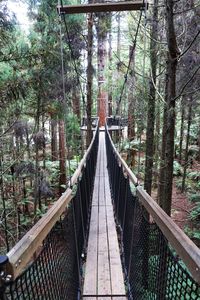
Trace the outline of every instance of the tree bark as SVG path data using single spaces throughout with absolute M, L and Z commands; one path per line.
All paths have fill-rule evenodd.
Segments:
M 183 142 L 184 130 L 184 124 L 185 114 L 185 110 L 184 99 L 182 99 L 181 104 L 181 122 L 180 135 L 179 150 L 179 160 L 180 164 L 182 160 L 182 146 Z
M 105 120 L 108 110 L 108 96 L 106 91 L 105 90 L 105 80 L 104 73 L 106 62 L 107 53 L 106 50 L 106 39 L 108 30 L 107 27 L 107 14 L 105 13 L 98 13 L 98 20 L 96 28 L 97 29 L 98 49 L 97 53 L 98 73 L 98 113 L 100 121 L 100 126 L 104 126 L 105 124 Z
M 74 88 L 73 86 L 72 93 L 72 106 L 73 112 L 77 117 L 80 122 L 81 117 L 80 108 L 80 94 L 78 90 L 78 88 L 76 85 Z
M 87 132 L 86 141 L 86 145 L 88 148 L 92 139 L 92 115 L 91 117 L 92 109 L 92 92 L 93 72 L 92 62 L 93 48 L 93 16 L 91 12 L 88 17 L 88 45 L 87 70 L 87 109 L 86 107 L 87 113 Z
M 185 185 L 186 175 L 188 164 L 188 152 L 190 137 L 190 130 L 192 118 L 192 97 L 189 98 L 188 115 L 188 125 L 187 129 L 186 144 L 185 155 L 184 164 L 184 168 L 182 182 L 182 186 L 181 191 L 184 192 L 185 190 Z
M 108 54 L 109 62 L 109 75 L 108 92 L 108 115 L 111 116 L 112 114 L 112 32 L 111 28 L 112 20 L 112 15 L 110 12 L 109 19 L 110 19 L 109 36 L 108 40 L 109 46 Z
M 147 121 L 146 144 L 146 148 L 145 171 L 144 189 L 151 195 L 153 172 L 154 145 L 154 136 L 155 114 L 156 91 L 155 87 L 156 83 L 157 60 L 157 43 L 156 41 L 158 37 L 158 0 L 154 0 L 153 15 L 153 21 L 151 34 L 150 51 L 150 59 L 151 75 L 151 79 L 149 83 L 149 93 L 148 106 Z
M 135 98 L 134 94 L 135 94 L 134 90 L 135 86 L 135 76 L 134 72 L 135 62 L 135 49 L 132 48 L 135 46 L 129 46 L 129 58 L 131 59 L 130 64 L 130 71 L 128 77 L 128 137 L 130 141 L 134 139 L 135 137 Z M 132 53 L 132 58 L 131 56 Z
M 174 26 L 173 11 L 173 0 L 166 0 L 165 4 L 166 10 L 166 19 L 167 33 L 168 55 L 168 66 L 167 68 L 168 72 L 167 95 L 166 111 L 167 113 L 166 121 L 165 125 L 166 131 L 165 141 L 166 139 L 165 147 L 164 164 L 163 168 L 164 174 L 164 183 L 161 187 L 160 192 L 160 205 L 169 216 L 171 213 L 172 190 L 173 184 L 173 171 L 174 149 L 174 145 L 175 123 L 175 107 L 176 85 L 176 77 L 177 59 L 179 52 L 177 47 L 175 30 Z
M 58 124 L 59 130 L 59 158 L 60 170 L 59 185 L 59 189 L 60 195 L 64 192 L 66 188 L 65 187 L 67 182 L 66 181 L 66 154 L 65 147 L 66 149 L 65 137 L 65 124 L 64 120 L 59 120 Z M 61 185 L 65 185 L 63 186 Z
M 57 137 L 57 121 L 53 119 L 51 119 L 51 153 L 52 161 L 54 161 L 58 160 L 58 154 Z

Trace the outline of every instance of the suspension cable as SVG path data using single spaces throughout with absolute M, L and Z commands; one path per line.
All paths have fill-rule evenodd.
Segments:
M 124 80 L 121 91 L 120 96 L 117 107 L 116 112 L 116 116 L 119 112 L 119 110 L 120 104 L 122 100 L 124 89 L 127 82 L 129 70 L 130 70 L 131 60 L 132 62 L 132 56 L 133 56 L 136 45 L 138 35 L 140 26 L 140 24 L 142 16 L 143 9 L 141 9 L 139 19 L 136 30 L 135 36 L 133 41 L 133 45 L 129 59 L 129 60 L 126 73 L 124 76 Z M 143 4 L 144 2 L 144 0 L 143 0 Z
M 72 47 L 70 41 L 70 37 L 68 27 L 65 16 L 65 14 L 61 14 L 59 15 L 64 17 L 60 19 L 63 19 L 64 23 L 67 36 L 67 42 L 71 55 L 72 61 L 76 75 L 79 87 L 80 87 L 84 109 L 85 110 L 86 108 L 85 97 L 81 83 L 80 79 L 80 75 L 78 71 L 78 67 L 77 66 L 76 61 Z M 61 7 L 63 7 L 63 1 L 61 0 Z

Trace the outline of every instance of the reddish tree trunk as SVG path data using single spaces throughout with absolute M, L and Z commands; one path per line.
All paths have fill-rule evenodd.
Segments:
M 92 13 L 90 13 L 88 19 L 88 55 L 87 59 L 88 63 L 87 70 L 87 109 L 86 107 L 87 115 L 87 129 L 86 144 L 87 148 L 89 146 L 92 139 L 92 115 L 91 117 L 92 111 L 92 91 L 93 71 L 92 63 L 93 45 L 93 17 Z
M 66 159 L 65 144 L 65 124 L 63 120 L 59 120 L 58 124 L 59 126 L 59 154 L 60 170 L 59 187 L 60 196 L 63 192 L 64 192 L 66 188 L 61 186 L 62 185 L 66 186 L 66 165 L 65 161 Z
M 52 161 L 54 161 L 58 160 L 58 154 L 57 150 L 58 152 L 57 145 L 57 121 L 52 119 L 51 120 L 51 151 Z
M 77 117 L 79 121 L 81 117 L 80 110 L 80 94 L 78 89 L 77 86 L 75 87 L 73 87 L 72 92 L 72 106 L 73 112 Z
M 98 20 L 97 28 L 98 48 L 97 56 L 98 64 L 98 111 L 100 126 L 104 126 L 105 124 L 105 120 L 108 110 L 108 99 L 107 94 L 105 91 L 105 85 L 104 87 L 105 81 L 104 72 L 106 61 L 106 55 L 107 57 L 106 49 L 106 45 L 107 29 L 105 25 L 107 16 L 105 13 L 99 13 Z

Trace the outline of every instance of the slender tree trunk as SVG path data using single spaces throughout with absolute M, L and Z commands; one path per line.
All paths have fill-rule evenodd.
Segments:
M 60 195 L 65 191 L 66 187 L 66 153 L 65 148 L 66 150 L 65 135 L 65 124 L 64 120 L 59 120 L 58 124 L 59 132 L 59 154 L 60 172 L 59 185 L 59 189 Z
M 30 144 L 29 137 L 28 128 L 28 124 L 26 127 L 26 136 L 27 150 L 28 158 L 30 161 L 31 157 Z
M 182 158 L 182 148 L 184 133 L 184 125 L 185 113 L 184 98 L 182 98 L 181 105 L 181 122 L 180 135 L 179 150 L 179 161 L 181 164 Z
M 108 30 L 106 26 L 106 24 L 107 14 L 103 12 L 98 14 L 98 22 L 96 26 L 97 30 L 98 48 L 97 56 L 98 64 L 98 113 L 100 121 L 100 126 L 104 126 L 107 113 L 108 109 L 108 96 L 106 91 L 105 90 L 105 80 L 104 73 L 106 62 L 107 53 L 106 50 L 106 39 Z
M 93 16 L 91 12 L 88 17 L 88 50 L 87 65 L 88 63 L 87 70 L 87 115 L 87 129 L 86 144 L 87 148 L 89 146 L 92 139 L 92 118 L 91 113 L 92 115 L 92 102 L 93 104 L 92 97 L 92 93 L 93 73 L 92 61 L 93 49 Z
M 186 144 L 185 155 L 184 164 L 184 168 L 182 182 L 182 187 L 181 191 L 184 192 L 185 188 L 186 172 L 187 172 L 188 162 L 188 152 L 190 137 L 190 131 L 192 116 L 192 98 L 191 96 L 189 100 L 188 115 L 188 125 L 187 129 Z
M 72 93 L 72 104 L 73 112 L 77 117 L 80 122 L 81 117 L 80 108 L 80 94 L 78 89 L 76 85 L 74 88 L 73 86 Z
M 120 62 L 121 59 L 120 55 L 121 53 L 121 16 L 120 12 L 119 12 L 116 19 L 117 23 L 117 57 Z
M 160 201 L 160 205 L 169 216 L 171 213 L 172 190 L 173 184 L 173 171 L 174 149 L 175 122 L 175 107 L 176 85 L 176 78 L 177 58 L 179 54 L 176 41 L 176 36 L 174 27 L 173 10 L 173 0 L 166 0 L 166 16 L 167 32 L 168 54 L 168 68 L 167 66 L 168 74 L 167 97 L 167 116 L 165 125 L 166 127 L 166 137 L 165 135 L 166 143 L 165 147 L 164 168 L 163 166 L 164 172 L 164 178 L 165 182 L 161 188 L 160 194 L 161 196 Z
M 134 92 L 135 86 L 135 76 L 134 72 L 135 64 L 135 49 L 132 48 L 135 46 L 129 46 L 129 59 L 131 59 L 130 66 L 130 70 L 128 80 L 128 137 L 130 141 L 134 139 L 135 137 L 135 103 L 136 105 L 135 96 L 135 90 Z M 132 58 L 131 56 L 132 54 Z
M 144 189 L 151 195 L 153 172 L 154 145 L 154 134 L 155 114 L 156 92 L 155 86 L 156 84 L 157 59 L 157 43 L 156 41 L 158 37 L 158 0 L 154 0 L 153 15 L 153 22 L 151 34 L 150 53 L 151 76 L 151 79 L 149 83 L 149 93 L 148 106 L 147 121 L 146 144 L 146 148 L 145 171 Z
M 112 32 L 111 28 L 112 20 L 112 14 L 110 13 L 109 17 L 110 21 L 109 36 L 108 40 L 109 46 L 108 54 L 109 62 L 109 75 L 108 92 L 108 115 L 111 116 L 112 114 Z
M 165 157 L 166 139 L 166 134 L 167 126 L 166 128 L 167 118 L 167 104 L 166 106 L 168 95 L 168 62 L 167 64 L 167 70 L 165 76 L 165 99 L 163 116 L 162 133 L 161 153 L 160 161 L 159 180 L 158 190 L 158 194 L 157 196 L 159 205 L 161 206 L 162 198 L 161 200 L 162 196 L 161 192 L 163 191 L 163 187 L 165 182 L 165 168 L 164 170 L 165 164 Z
M 36 213 L 37 205 L 39 205 L 39 209 L 41 209 L 41 205 L 40 188 L 40 179 L 39 162 L 39 146 L 37 137 L 36 136 L 35 142 L 35 166 L 36 170 L 35 175 L 35 194 L 34 211 L 35 215 Z M 36 135 L 39 133 L 40 127 L 40 106 L 41 102 L 40 95 L 38 95 L 37 101 L 37 105 L 36 122 Z
M 44 138 L 42 150 L 43 154 L 43 167 L 45 170 L 46 166 L 46 142 Z M 42 121 L 42 131 L 45 138 L 45 119 L 44 108 L 44 104 L 41 106 L 43 106 Z
M 51 151 L 52 161 L 54 161 L 58 160 L 58 153 L 57 136 L 57 121 L 52 119 L 51 120 Z

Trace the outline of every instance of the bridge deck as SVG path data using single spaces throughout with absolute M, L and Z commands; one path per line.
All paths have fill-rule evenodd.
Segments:
M 105 133 L 100 131 L 96 174 L 95 178 L 90 225 L 89 237 L 87 253 L 87 257 L 83 293 L 83 299 L 92 300 L 102 300 L 104 299 L 109 300 L 113 299 L 122 300 L 126 299 L 124 281 L 123 276 L 116 230 L 111 199 L 107 167 L 107 160 L 105 146 Z

